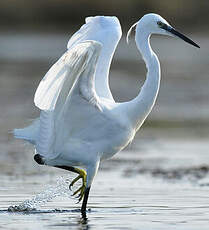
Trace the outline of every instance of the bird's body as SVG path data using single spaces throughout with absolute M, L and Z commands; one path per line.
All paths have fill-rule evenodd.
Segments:
M 85 166 L 86 168 L 93 163 L 95 159 L 100 160 L 111 158 L 113 155 L 121 150 L 132 140 L 135 133 L 134 129 L 121 119 L 118 119 L 117 114 L 117 108 L 116 104 L 112 102 L 108 102 L 104 99 L 99 102 L 100 109 L 94 106 L 90 107 L 86 101 L 75 96 L 71 99 L 73 106 L 69 109 L 74 109 L 74 105 L 79 104 L 82 108 L 72 117 L 67 117 L 64 124 L 59 123 L 60 127 L 55 135 L 59 136 L 58 145 L 53 155 L 57 157 L 55 158 L 44 159 L 47 165 L 64 165 Z M 74 128 L 67 124 L 76 124 Z M 60 145 L 60 138 L 62 143 Z
M 154 14 L 147 14 L 137 23 L 136 30 L 136 44 L 142 55 L 146 64 L 148 71 L 146 80 L 138 96 L 134 99 L 128 102 L 120 103 L 115 102 L 109 88 L 108 77 L 110 64 L 116 47 L 121 35 L 121 30 L 119 22 L 116 17 L 107 17 L 101 16 L 87 18 L 86 23 L 78 32 L 73 35 L 68 44 L 68 49 L 64 55 L 55 63 L 42 80 L 37 89 L 34 100 L 36 106 L 41 110 L 40 117 L 35 120 L 32 125 L 23 129 L 18 129 L 14 131 L 14 135 L 18 138 L 25 139 L 34 145 L 36 150 L 35 160 L 39 163 L 69 170 L 80 174 L 71 184 L 72 186 L 78 179 L 83 178 L 83 185 L 76 193 L 80 191 L 80 199 L 84 196 L 82 207 L 82 213 L 85 213 L 89 191 L 94 177 L 101 161 L 110 158 L 115 154 L 125 148 L 133 139 L 137 131 L 141 126 L 151 110 L 156 100 L 160 84 L 160 65 L 157 57 L 150 47 L 150 35 L 153 33 L 169 34 L 170 26 L 165 20 L 158 15 Z M 82 166 L 86 168 L 86 172 L 75 167 Z M 168 27 L 164 30 L 162 30 L 163 25 Z M 163 24 L 158 25 L 159 22 Z

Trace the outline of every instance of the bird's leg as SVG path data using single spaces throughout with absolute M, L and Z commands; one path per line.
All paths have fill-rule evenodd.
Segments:
M 85 170 L 77 168 L 70 166 L 55 166 L 55 167 L 70 171 L 75 173 L 80 174 L 70 183 L 69 188 L 71 191 L 72 186 L 80 179 L 82 178 L 82 186 L 76 190 L 73 194 L 73 196 L 77 194 L 78 194 L 77 199 L 78 197 L 78 204 L 82 199 L 83 197 L 85 192 L 86 186 L 87 175 Z M 44 164 L 44 162 L 43 158 L 40 154 L 36 154 L 34 157 L 34 160 L 39 164 Z
M 87 203 L 89 195 L 90 189 L 92 187 L 89 187 L 85 189 L 83 203 L 82 202 L 81 213 L 83 218 L 86 219 L 86 211 Z
M 81 177 L 83 182 L 83 183 L 81 187 L 76 191 L 75 191 L 73 195 L 79 193 L 78 197 L 79 199 L 78 203 L 79 202 L 83 199 L 81 210 L 82 217 L 85 219 L 86 219 L 86 211 L 89 194 L 91 186 L 93 179 L 96 174 L 97 173 L 100 161 L 100 159 L 97 159 L 91 162 L 93 163 L 87 167 L 87 174 L 84 170 L 69 166 L 55 166 L 55 167 L 67 170 L 79 174 L 71 183 L 69 187 L 71 188 Z
M 86 187 L 86 171 L 82 169 L 77 168 L 70 166 L 55 166 L 55 167 L 63 169 L 79 174 L 70 184 L 69 187 L 70 191 L 72 187 L 79 179 L 82 179 L 82 183 L 81 187 L 78 188 L 73 194 L 73 196 L 77 194 L 78 194 L 77 199 L 78 197 L 78 204 L 81 201 L 84 195 L 84 194 Z
M 81 212 L 83 219 L 86 219 L 86 211 L 88 199 L 90 190 L 94 177 L 95 176 L 97 172 L 99 167 L 100 159 L 97 159 L 93 162 L 92 160 L 92 164 L 87 167 L 87 178 L 86 187 L 84 193 L 84 198 L 82 203 Z

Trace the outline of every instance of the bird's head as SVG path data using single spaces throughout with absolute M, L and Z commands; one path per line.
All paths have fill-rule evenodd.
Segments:
M 154 34 L 158 34 L 172 36 L 178 37 L 185 41 L 185 42 L 189 43 L 194 46 L 200 48 L 199 45 L 198 45 L 190 39 L 181 33 L 177 31 L 163 18 L 159 15 L 157 14 L 152 13 L 144 15 L 137 23 L 135 23 L 129 30 L 127 36 L 127 41 L 133 27 L 136 26 L 140 31 L 140 33 Z

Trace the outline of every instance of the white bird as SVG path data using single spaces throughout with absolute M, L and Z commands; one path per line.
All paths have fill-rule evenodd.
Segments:
M 116 47 L 121 37 L 121 29 L 119 21 L 116 17 L 108 17 L 102 16 L 90 17 L 86 19 L 86 23 L 71 38 L 68 43 L 68 49 L 63 55 L 51 68 L 41 81 L 36 91 L 34 101 L 36 106 L 41 110 L 40 115 L 30 126 L 23 129 L 14 129 L 14 137 L 26 140 L 35 146 L 36 155 L 34 157 L 37 163 L 48 165 L 72 171 L 79 174 L 70 185 L 71 188 L 77 180 L 82 179 L 82 185 L 74 194 L 79 193 L 79 201 L 83 199 L 81 210 L 83 216 L 86 216 L 86 209 L 90 188 L 95 175 L 96 175 L 100 162 L 109 158 L 126 147 L 133 139 L 137 131 L 141 126 L 151 110 L 156 100 L 160 84 L 160 65 L 157 57 L 150 45 L 150 34 L 161 34 L 171 36 L 177 36 L 197 47 L 200 47 L 189 39 L 172 28 L 167 21 L 157 14 L 147 14 L 131 27 L 128 33 L 128 36 L 135 25 L 136 27 L 136 33 L 135 38 L 137 46 L 142 55 L 148 70 L 146 80 L 141 90 L 136 98 L 130 101 L 122 103 L 115 102 L 109 88 L 108 78 L 111 61 Z M 81 169 L 76 167 L 84 167 L 86 170 Z

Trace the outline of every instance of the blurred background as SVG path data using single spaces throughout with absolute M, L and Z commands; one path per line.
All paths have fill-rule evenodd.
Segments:
M 200 45 L 201 49 L 193 47 L 178 39 L 159 36 L 152 36 L 152 46 L 161 61 L 162 73 L 162 81 L 159 95 L 156 105 L 134 141 L 127 151 L 139 152 L 138 156 L 143 158 L 149 156 L 151 160 L 163 159 L 167 162 L 171 155 L 176 157 L 177 166 L 181 162 L 190 165 L 207 165 L 209 126 L 209 68 L 209 40 L 208 36 L 209 6 L 209 1 L 184 0 L 169 1 L 163 0 L 156 1 L 152 0 L 131 0 L 127 1 L 115 0 L 98 1 L 94 0 L 89 1 L 79 0 L 75 1 L 69 0 L 26 0 L 9 0 L 0 2 L 0 112 L 0 142 L 1 146 L 0 153 L 0 169 L 4 169 L 5 173 L 18 174 L 40 170 L 40 166 L 35 166 L 32 156 L 32 148 L 24 145 L 22 141 L 13 139 L 11 132 L 12 129 L 26 126 L 30 121 L 38 116 L 39 112 L 35 107 L 33 103 L 34 94 L 39 82 L 50 67 L 65 51 L 67 43 L 71 35 L 80 28 L 87 16 L 102 15 L 116 15 L 120 20 L 124 36 L 125 36 L 129 27 L 145 14 L 151 12 L 159 13 L 178 30 L 188 36 Z M 143 61 L 135 45 L 133 32 L 130 44 L 126 44 L 123 36 L 115 54 L 110 73 L 110 83 L 114 98 L 118 101 L 125 101 L 134 98 L 138 93 L 145 79 L 146 69 Z M 182 161 L 182 156 L 187 156 L 190 151 L 190 160 Z M 29 160 L 26 166 L 22 161 L 23 157 Z M 202 159 L 200 163 L 196 161 L 197 157 Z
M 202 0 L 204 1 L 187 0 L 183 1 L 179 0 L 174 1 L 158 0 L 160 1 L 150 0 L 149 1 L 143 0 L 139 1 L 135 0 L 125 1 L 116 0 L 112 1 L 109 0 L 105 1 L 99 1 L 93 0 L 89 1 L 79 0 L 75 1 L 69 0 L 47 0 L 43 1 L 37 0 L 38 1 L 28 0 L 29 1 L 21 0 L 17 1 L 13 0 L 8 0 L 0 2 L 0 13 L 1 17 L 0 26 L 7 28 L 9 27 L 21 29 L 20 28 L 34 29 L 41 28 L 45 31 L 47 29 L 56 29 L 77 28 L 77 26 L 82 24 L 85 17 L 92 15 L 114 15 L 120 18 L 122 25 L 127 27 L 132 23 L 140 18 L 143 14 L 151 12 L 156 12 L 162 15 L 169 20 L 171 19 L 175 19 L 175 23 L 179 23 L 193 28 L 194 30 L 201 26 L 201 28 L 207 28 L 206 24 L 203 22 L 208 20 L 208 9 L 209 5 L 208 1 Z

